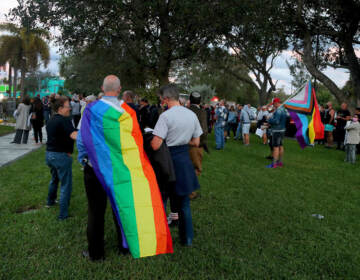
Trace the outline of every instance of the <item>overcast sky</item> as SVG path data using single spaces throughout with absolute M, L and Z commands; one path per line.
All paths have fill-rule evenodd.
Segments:
M 274 80 L 277 81 L 277 88 L 283 87 L 287 93 L 291 93 L 291 80 L 292 78 L 286 63 L 286 59 L 287 60 L 291 61 L 291 51 L 285 51 L 276 59 L 274 69 L 271 71 L 271 75 Z M 338 86 L 343 86 L 349 78 L 349 74 L 342 70 L 327 69 L 324 74 L 328 75 Z M 59 70 L 58 63 L 60 56 L 58 53 L 58 48 L 51 43 L 51 61 L 47 69 L 53 73 L 58 74 Z M 0 0 L 0 21 L 5 20 L 5 15 L 10 11 L 8 10 L 12 8 L 17 6 L 17 0 Z

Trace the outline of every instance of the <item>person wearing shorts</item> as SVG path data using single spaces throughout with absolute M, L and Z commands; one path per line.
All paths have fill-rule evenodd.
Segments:
M 269 120 L 269 124 L 271 125 L 272 133 L 273 156 L 273 162 L 266 168 L 272 168 L 283 167 L 283 163 L 282 161 L 284 153 L 283 141 L 285 136 L 286 124 L 287 115 L 284 106 L 282 106 L 279 98 L 274 98 L 272 104 L 276 110 L 273 115 Z
M 241 124 L 242 128 L 243 142 L 245 146 L 249 146 L 250 142 L 249 132 L 250 132 L 251 121 L 252 117 L 252 113 L 250 110 L 250 104 L 244 106 L 241 112 L 240 119 Z

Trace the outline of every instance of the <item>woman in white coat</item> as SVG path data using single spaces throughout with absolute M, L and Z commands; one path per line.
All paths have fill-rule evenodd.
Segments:
M 19 104 L 15 114 L 16 118 L 16 133 L 14 139 L 11 143 L 22 144 L 20 143 L 27 144 L 29 133 L 31 127 L 29 119 L 30 109 L 31 109 L 30 100 L 29 96 L 25 96 L 22 103 Z

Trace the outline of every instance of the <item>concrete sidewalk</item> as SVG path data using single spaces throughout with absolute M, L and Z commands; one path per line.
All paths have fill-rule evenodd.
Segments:
M 28 144 L 9 144 L 13 141 L 15 133 L 10 134 L 0 137 L 0 167 L 7 165 L 19 159 L 33 151 L 41 148 L 45 144 L 47 140 L 45 127 L 43 127 L 43 145 L 36 145 L 35 141 L 33 140 L 34 136 L 33 135 L 33 131 L 30 131 L 29 135 Z

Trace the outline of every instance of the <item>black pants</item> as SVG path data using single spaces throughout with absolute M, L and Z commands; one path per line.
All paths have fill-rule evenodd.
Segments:
M 84 169 L 84 180 L 85 186 L 88 202 L 88 219 L 87 234 L 89 255 L 92 260 L 96 260 L 104 258 L 105 255 L 104 250 L 104 230 L 105 214 L 107 202 L 107 196 L 105 191 L 98 180 L 93 170 L 90 166 L 86 165 Z M 113 211 L 113 217 L 117 232 L 119 250 L 123 250 L 122 245 L 122 238 L 121 231 Z
M 21 140 L 23 144 L 27 144 L 29 134 L 29 130 L 16 129 L 15 137 L 14 138 L 13 142 L 19 144 L 21 144 Z
M 36 144 L 37 143 L 40 141 L 41 143 L 43 138 L 42 131 L 42 127 L 40 123 L 40 125 L 34 122 L 33 125 L 33 130 Z
M 77 128 L 79 122 L 81 118 L 81 117 L 80 113 L 79 115 L 73 115 L 74 127 Z
M 232 131 L 233 133 L 234 138 L 236 135 L 237 125 L 239 124 L 235 123 L 228 123 L 227 133 L 229 133 L 226 135 L 230 137 L 230 132 Z

